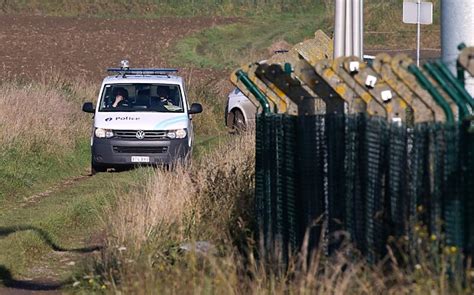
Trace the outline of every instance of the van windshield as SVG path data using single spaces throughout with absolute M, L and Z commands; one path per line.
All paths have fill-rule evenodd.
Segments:
M 132 84 L 106 84 L 103 92 L 100 103 L 99 111 L 106 112 L 180 112 L 184 112 L 183 101 L 179 85 L 171 84 L 153 84 L 136 83 Z

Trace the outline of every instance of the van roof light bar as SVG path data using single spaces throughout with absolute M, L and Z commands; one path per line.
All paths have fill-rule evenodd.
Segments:
M 178 70 L 174 68 L 130 68 L 129 66 L 130 64 L 128 60 L 121 60 L 120 64 L 120 68 L 110 68 L 106 70 L 110 73 L 118 73 L 116 74 L 121 75 L 124 77 L 127 75 L 165 75 L 169 76 L 170 73 L 174 73 L 178 72 Z
M 116 73 L 120 75 L 126 76 L 127 75 L 169 75 L 169 74 L 178 72 L 178 69 L 170 68 L 110 68 L 106 70 L 110 73 Z

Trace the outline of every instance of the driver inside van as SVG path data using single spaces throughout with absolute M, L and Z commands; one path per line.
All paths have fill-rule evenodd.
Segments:
M 112 108 L 121 107 L 127 107 L 128 105 L 128 96 L 127 91 L 126 89 L 122 87 L 118 87 L 113 90 L 113 94 L 115 98 L 113 103 L 111 106 Z

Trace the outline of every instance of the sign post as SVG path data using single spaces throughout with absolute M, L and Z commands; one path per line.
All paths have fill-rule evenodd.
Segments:
M 422 2 L 422 0 L 405 0 L 403 3 L 403 22 L 409 24 L 417 24 L 417 66 L 419 66 L 420 56 L 421 30 L 421 24 L 427 25 L 432 24 L 433 20 L 433 4 L 430 2 Z
M 421 0 L 417 0 L 417 65 L 419 68 L 420 54 L 420 46 L 421 40 L 420 42 L 421 36 L 421 26 L 420 22 L 421 14 Z

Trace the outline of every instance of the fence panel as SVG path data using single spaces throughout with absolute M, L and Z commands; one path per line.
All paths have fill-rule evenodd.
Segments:
M 342 241 L 333 237 L 349 236 L 356 248 L 373 263 L 386 254 L 387 241 L 408 237 L 408 246 L 413 252 L 417 247 L 418 230 L 422 228 L 427 234 L 446 237 L 446 244 L 469 253 L 474 250 L 474 189 L 470 182 L 474 175 L 474 134 L 469 131 L 469 124 L 459 125 L 435 123 L 420 123 L 410 128 L 398 123 L 389 123 L 386 119 L 368 116 L 364 114 L 348 115 L 332 115 L 294 116 L 278 114 L 263 114 L 258 116 L 256 132 L 256 218 L 262 250 L 274 257 L 278 256 L 285 262 L 290 252 L 299 250 L 307 233 L 311 250 L 323 246 L 330 254 Z M 349 235 L 338 235 L 342 231 Z

